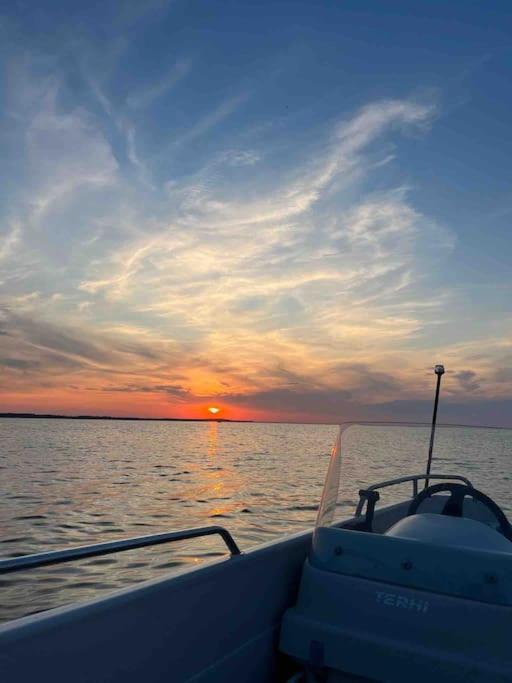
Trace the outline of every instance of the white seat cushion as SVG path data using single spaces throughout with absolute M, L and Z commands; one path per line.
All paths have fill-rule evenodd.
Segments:
M 404 518 L 395 524 L 387 531 L 385 535 L 414 540 L 434 543 L 438 545 L 446 545 L 451 547 L 472 548 L 478 550 L 496 551 L 512 553 L 512 543 L 500 533 L 481 522 L 461 517 L 454 517 L 430 513 L 421 513 Z

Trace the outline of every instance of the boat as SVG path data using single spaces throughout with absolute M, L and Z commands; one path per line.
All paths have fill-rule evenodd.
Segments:
M 295 683 L 358 681 L 411 682 L 485 681 L 489 683 L 512 681 L 512 652 L 509 644 L 512 622 L 512 528 L 501 506 L 492 497 L 476 488 L 463 473 L 438 473 L 436 465 L 456 460 L 450 452 L 433 459 L 435 418 L 431 428 L 422 424 L 349 423 L 341 427 L 331 455 L 315 528 L 241 552 L 229 531 L 216 525 L 0 560 L 0 575 L 126 550 L 215 534 L 227 545 L 229 556 L 80 604 L 69 605 L 18 619 L 0 626 L 0 682 L 25 683 L 37 680 L 55 683 L 155 683 L 161 681 L 207 683 L 238 681 L 253 683 L 276 681 Z M 384 473 L 384 465 L 375 455 L 386 439 L 397 449 L 391 462 L 398 476 L 370 478 Z M 437 440 L 460 455 L 459 432 L 453 427 L 437 427 Z M 426 471 L 411 475 L 403 471 L 428 450 Z M 472 434 L 467 443 L 480 444 Z M 339 515 L 355 506 L 346 517 Z

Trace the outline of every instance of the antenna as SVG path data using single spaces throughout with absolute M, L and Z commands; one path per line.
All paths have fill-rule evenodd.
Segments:
M 443 364 L 438 364 L 434 366 L 434 371 L 437 377 L 437 380 L 435 397 L 433 413 L 430 440 L 427 467 L 426 472 L 425 489 L 429 486 L 429 478 L 431 467 L 436 425 L 441 378 L 445 371 Z

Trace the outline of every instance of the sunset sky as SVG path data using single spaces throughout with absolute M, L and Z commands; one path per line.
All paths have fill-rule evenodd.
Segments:
M 441 419 L 512 426 L 512 78 L 512 22 L 509 2 L 418 2 L 189 0 L 143 2 L 3 2 L 0 17 L 0 410 L 175 417 L 208 417 L 208 406 L 220 406 L 219 416 L 230 418 L 334 422 L 346 419 L 430 419 L 434 362 L 446 363 Z

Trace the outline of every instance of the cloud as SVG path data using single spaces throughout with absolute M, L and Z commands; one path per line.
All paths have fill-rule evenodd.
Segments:
M 214 363 L 222 367 L 233 343 L 244 342 L 250 356 L 264 358 L 263 364 L 247 359 L 257 374 L 272 355 L 297 346 L 296 354 L 302 357 L 328 345 L 332 348 L 339 337 L 364 334 L 367 323 L 359 320 L 369 312 L 353 312 L 349 321 L 338 306 L 344 299 L 347 309 L 361 300 L 391 298 L 414 278 L 416 238 L 425 219 L 407 204 L 405 191 L 392 190 L 341 207 L 330 186 L 333 181 L 352 187 L 355 167 L 363 175 L 368 165 L 361 153 L 388 125 L 417 123 L 431 115 L 429 110 L 413 104 L 384 102 L 365 108 L 338 128 L 328 147 L 313 162 L 307 161 L 282 179 L 279 186 L 261 190 L 242 200 L 235 184 L 233 196 L 226 195 L 221 176 L 215 185 L 209 177 L 181 181 L 171 190 L 169 199 L 159 206 L 161 218 L 150 219 L 133 204 L 128 209 L 129 230 L 121 229 L 110 250 L 100 254 L 107 242 L 96 234 L 86 242 L 95 255 L 90 264 L 74 263 L 86 275 L 71 294 L 76 301 L 80 292 L 116 303 L 115 314 L 122 319 L 130 307 L 158 328 L 167 319 L 174 335 L 198 339 L 207 335 Z M 61 130 L 64 142 L 69 130 L 78 146 L 89 124 L 80 112 L 63 116 L 55 110 L 56 95 L 53 89 L 46 108 L 30 125 L 32 147 L 38 144 L 37 130 L 51 136 L 53 130 Z M 110 177 L 119 170 L 102 149 L 107 142 L 91 129 L 93 144 L 84 174 L 70 180 L 70 192 L 75 192 L 74 205 L 79 201 L 81 179 Z M 57 199 L 60 186 L 54 181 L 69 160 L 67 154 L 56 158 L 52 195 L 37 203 L 38 226 L 48 206 Z M 226 103 L 198 126 L 194 134 L 204 133 L 242 102 L 237 98 Z M 396 315 L 392 327 L 395 336 L 401 326 L 404 335 L 413 334 L 419 323 Z M 375 340 L 390 336 L 389 322 L 375 319 L 371 329 Z M 94 317 L 95 300 L 77 301 L 77 309 Z M 266 342 L 258 335 L 273 333 L 276 352 L 264 349 Z M 72 347 L 75 340 L 65 336 L 56 341 Z M 306 339 L 302 340 L 304 324 L 311 328 Z M 122 216 L 116 216 L 117 231 L 123 224 Z M 238 162 L 241 158 L 230 153 L 226 158 Z M 106 225 L 110 215 L 103 213 L 102 223 Z M 317 217 L 311 213 L 321 204 Z M 257 307 L 245 304 L 257 300 Z
M 7 259 L 12 253 L 21 240 L 21 226 L 17 223 L 12 226 L 9 226 L 7 231 L 4 236 L 0 234 L 0 261 Z
M 251 134 L 227 135 L 219 152 L 218 126 L 240 110 L 253 94 L 219 95 L 219 102 L 184 130 L 173 132 L 173 140 L 156 154 L 148 146 L 143 120 L 188 75 L 191 63 L 178 61 L 167 75 L 141 91 L 134 88 L 126 98 L 109 91 L 109 81 L 95 74 L 86 80 L 87 92 L 77 103 L 67 81 L 56 72 L 37 80 L 29 63 L 17 68 L 9 106 L 17 115 L 13 135 L 29 163 L 22 190 L 10 199 L 1 223 L 0 247 L 3 315 L 0 363 L 4 369 L 4 386 L 29 393 L 34 385 L 57 391 L 72 380 L 77 392 L 97 392 L 124 400 L 155 400 L 171 406 L 216 399 L 252 410 L 304 416 L 379 415 L 391 409 L 397 395 L 421 402 L 432 390 L 425 374 L 425 357 L 443 350 L 452 368 L 464 367 L 473 349 L 432 341 L 443 323 L 444 310 L 457 294 L 438 285 L 434 269 L 455 247 L 452 233 L 416 207 L 411 188 L 390 171 L 392 159 L 401 160 L 400 138 L 408 131 L 426 134 L 437 112 L 432 105 L 404 99 L 375 101 L 350 114 L 343 113 L 336 124 L 318 128 L 315 139 L 304 150 L 291 138 L 280 141 L 277 155 L 274 142 Z M 504 355 L 496 348 L 488 359 L 446 378 L 452 394 L 495 391 L 493 359 Z M 180 149 L 188 152 L 201 137 L 206 144 L 215 138 L 215 149 L 194 159 L 187 170 L 177 169 L 173 177 L 160 171 L 159 159 Z
M 455 379 L 456 379 L 460 386 L 460 388 L 466 392 L 472 392 L 476 391 L 480 388 L 480 384 L 476 381 L 477 377 L 477 373 L 471 370 L 462 370 L 454 374 Z
M 512 367 L 499 367 L 495 370 L 493 378 L 494 381 L 500 383 L 512 383 Z
M 152 105 L 160 98 L 169 94 L 190 72 L 192 64 L 190 60 L 178 60 L 168 71 L 168 73 L 160 80 L 150 85 L 138 90 L 131 92 L 127 99 L 127 106 L 133 109 L 144 109 Z
M 34 218 L 40 218 L 50 207 L 53 202 L 82 185 L 94 185 L 101 186 L 115 182 L 118 165 L 113 156 L 110 147 L 96 126 L 93 118 L 84 110 L 77 108 L 70 112 L 59 111 L 57 102 L 59 90 L 58 83 L 49 81 L 46 89 L 37 103 L 36 111 L 27 128 L 26 135 L 27 152 L 31 168 L 32 181 L 45 188 L 45 194 L 32 198 Z
M 35 360 L 31 360 L 20 358 L 0 357 L 0 365 L 6 368 L 14 369 L 19 370 L 30 370 L 39 369 L 41 365 L 40 361 Z
M 248 94 L 244 92 L 239 94 L 229 97 L 216 106 L 198 121 L 189 128 L 174 138 L 169 146 L 157 156 L 168 155 L 177 148 L 191 143 L 200 137 L 205 135 L 233 114 L 248 98 Z
M 252 166 L 260 161 L 261 161 L 261 155 L 255 150 L 227 150 L 222 156 L 223 161 L 234 167 L 241 166 Z
M 411 126 L 425 128 L 432 119 L 435 109 L 432 104 L 423 104 L 409 100 L 396 100 L 390 99 L 367 105 L 360 110 L 357 116 L 341 123 L 337 130 L 337 136 L 342 143 L 342 150 L 353 153 L 365 147 L 388 126 L 400 127 Z
M 0 314 L 0 320 L 3 335 L 9 338 L 3 341 L 2 350 L 11 354 L 2 360 L 5 366 L 14 368 L 35 367 L 37 359 L 51 360 L 51 365 L 56 368 L 62 365 L 67 372 L 70 364 L 76 367 L 110 371 L 131 362 L 133 367 L 138 360 L 157 361 L 159 357 L 151 347 L 132 338 L 123 338 L 119 333 L 114 339 L 106 334 L 100 335 L 89 329 L 66 327 L 62 325 L 56 325 L 26 314 L 22 315 L 4 309 Z M 44 370 L 44 363 L 41 363 L 41 370 Z
M 138 394 L 139 393 L 145 394 L 149 393 L 154 394 L 163 394 L 170 397 L 174 400 L 178 400 L 183 401 L 191 397 L 189 390 L 179 385 L 159 384 L 150 385 L 138 384 L 131 384 L 124 386 L 109 386 L 104 388 L 104 391 L 111 392 L 134 393 Z

